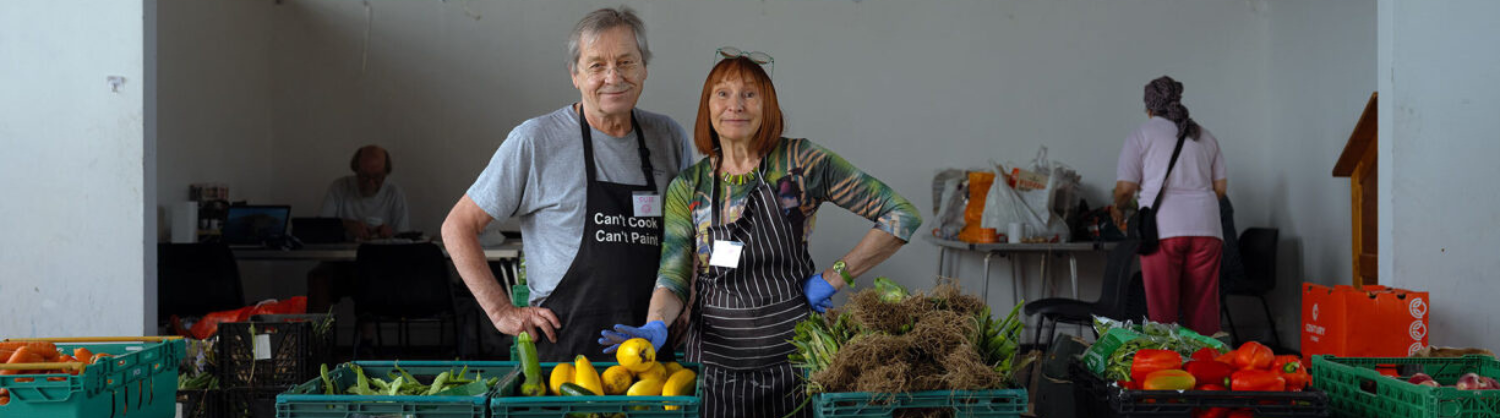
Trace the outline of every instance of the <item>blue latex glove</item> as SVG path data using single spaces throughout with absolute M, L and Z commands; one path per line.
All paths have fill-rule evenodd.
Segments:
M 667 325 L 662 321 L 652 321 L 640 327 L 633 327 L 622 324 L 615 325 L 613 330 L 601 330 L 601 337 L 598 341 L 599 344 L 608 346 L 602 351 L 606 353 L 614 353 L 623 342 L 635 338 L 643 338 L 650 342 L 656 351 L 660 351 L 665 343 L 668 335 Z
M 822 274 L 819 273 L 806 280 L 803 284 L 804 292 L 809 303 L 816 312 L 823 313 L 832 306 L 831 298 L 837 291 L 833 286 L 823 279 Z

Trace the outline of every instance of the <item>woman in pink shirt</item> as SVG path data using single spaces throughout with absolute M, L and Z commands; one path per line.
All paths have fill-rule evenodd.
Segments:
M 1148 120 L 1127 138 L 1119 156 L 1113 214 L 1118 225 L 1123 225 L 1123 216 L 1118 208 L 1125 207 L 1139 192 L 1141 205 L 1152 206 L 1159 192 L 1163 194 L 1160 206 L 1155 208 L 1160 240 L 1159 250 L 1141 258 L 1149 317 L 1153 322 L 1180 323 L 1204 335 L 1212 335 L 1220 330 L 1218 285 L 1223 234 L 1218 201 L 1227 190 L 1226 166 L 1218 142 L 1213 135 L 1190 118 L 1188 109 L 1181 104 L 1183 85 L 1164 75 L 1146 84 L 1144 99 Z M 1184 138 L 1181 153 L 1168 178 L 1168 165 L 1178 141 Z M 1179 321 L 1179 308 L 1185 317 Z

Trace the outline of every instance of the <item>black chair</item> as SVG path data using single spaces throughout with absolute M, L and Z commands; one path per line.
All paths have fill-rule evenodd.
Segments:
M 1262 305 L 1275 343 L 1274 347 L 1283 348 L 1276 326 L 1265 296 L 1276 288 L 1277 248 L 1280 230 L 1272 228 L 1249 228 L 1242 233 L 1238 240 L 1240 255 L 1243 262 L 1243 275 L 1224 275 L 1220 283 L 1220 304 L 1222 313 L 1228 322 L 1235 345 L 1241 344 L 1242 340 L 1228 309 L 1227 302 L 1229 296 L 1246 296 L 1258 298 Z
M 364 333 L 365 323 L 375 323 L 375 344 L 384 345 L 380 327 L 381 323 L 395 321 L 398 325 L 398 339 L 401 350 L 411 347 L 410 324 L 414 322 L 434 322 L 439 324 L 439 345 L 443 339 L 444 328 L 451 330 L 457 340 L 457 323 L 446 258 L 438 247 L 431 243 L 410 244 L 364 244 L 359 247 L 356 262 L 356 282 L 353 294 L 356 315 L 354 355 L 357 359 L 367 337 Z
M 242 284 L 236 261 L 230 249 L 221 243 L 182 244 L 160 243 L 157 250 L 158 288 L 158 321 L 164 323 L 172 316 L 201 316 L 211 312 L 235 309 L 245 306 Z
M 1058 322 L 1086 326 L 1092 330 L 1093 316 L 1137 320 L 1145 316 L 1146 312 L 1145 292 L 1141 274 L 1136 271 L 1138 240 L 1121 241 L 1108 255 L 1100 297 L 1097 301 L 1089 302 L 1066 298 L 1049 298 L 1026 303 L 1022 310 L 1028 316 L 1039 315 L 1032 345 L 1037 348 L 1045 347 L 1041 343 L 1041 336 L 1048 322 L 1052 324 L 1051 330 L 1046 330 L 1047 341 L 1049 347 Z

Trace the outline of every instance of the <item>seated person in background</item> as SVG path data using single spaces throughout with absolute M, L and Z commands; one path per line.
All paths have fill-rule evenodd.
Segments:
M 385 180 L 392 170 L 391 159 L 387 151 L 379 146 L 368 145 L 358 149 L 350 161 L 349 168 L 357 174 L 339 178 L 328 187 L 320 214 L 321 217 L 336 217 L 342 219 L 348 236 L 357 241 L 389 238 L 400 232 L 409 231 L 407 204 L 402 190 L 396 184 Z M 322 262 L 307 274 L 308 312 L 327 312 L 331 304 L 351 294 L 355 278 L 354 262 Z
M 400 232 L 409 231 L 408 212 L 404 194 L 400 187 L 385 180 L 392 170 L 391 158 L 386 150 L 376 145 L 368 145 L 357 150 L 350 162 L 350 169 L 357 174 L 337 179 L 328 187 L 319 217 L 336 217 L 341 219 L 349 236 L 357 240 L 389 238 Z

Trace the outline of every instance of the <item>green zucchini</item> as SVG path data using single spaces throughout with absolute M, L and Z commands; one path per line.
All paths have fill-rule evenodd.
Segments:
M 592 391 L 574 383 L 563 383 L 559 389 L 559 393 L 564 396 L 596 396 Z
M 524 381 L 520 388 L 521 396 L 542 396 L 546 394 L 547 386 L 543 379 L 537 352 L 532 337 L 526 332 L 522 332 L 516 338 L 517 355 L 518 355 L 524 377 Z

